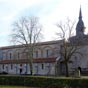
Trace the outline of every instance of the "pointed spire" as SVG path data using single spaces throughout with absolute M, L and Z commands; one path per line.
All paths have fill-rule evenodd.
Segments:
M 80 19 L 82 19 L 82 15 L 81 6 L 80 7 L 79 18 Z
M 85 26 L 84 28 L 84 23 L 82 19 L 82 14 L 81 7 L 80 5 L 79 17 L 79 18 L 76 28 L 76 34 L 77 36 L 84 35 L 84 30 Z

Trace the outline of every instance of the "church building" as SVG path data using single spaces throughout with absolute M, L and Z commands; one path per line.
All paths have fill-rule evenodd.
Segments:
M 57 73 L 57 64 L 59 61 L 59 64 L 62 58 L 61 57 L 61 53 L 60 53 L 62 48 L 63 42 L 62 44 L 62 40 L 58 40 L 56 41 L 51 41 L 36 43 L 35 46 L 35 50 L 33 52 L 33 74 L 36 75 L 56 75 Z M 27 57 L 28 51 L 26 46 L 19 45 L 16 45 L 12 46 L 0 47 L 0 73 L 3 72 L 5 72 L 9 74 L 30 74 L 30 70 L 29 59 Z M 76 28 L 76 36 L 74 36 L 69 39 L 71 41 L 69 42 L 75 45 L 79 40 L 79 45 L 83 47 L 79 51 L 83 53 L 83 56 L 81 56 L 77 54 L 70 59 L 74 62 L 73 63 L 69 63 L 69 72 L 73 72 L 77 67 L 80 67 L 82 71 L 88 71 L 88 35 L 86 35 L 84 34 L 84 30 L 85 28 L 84 23 L 82 19 L 82 12 L 80 7 L 79 18 Z M 59 70 L 58 69 L 58 74 L 63 74 L 65 70 L 64 65 L 63 67 L 60 63 L 58 66 Z

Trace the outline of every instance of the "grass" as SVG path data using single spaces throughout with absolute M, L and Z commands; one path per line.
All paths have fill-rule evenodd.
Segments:
M 0 88 L 29 88 L 29 87 L 24 87 L 24 86 L 0 86 Z M 30 88 L 31 88 L 31 87 Z
M 31 87 L 19 86 L 0 86 L 0 88 L 38 88 L 36 87 Z

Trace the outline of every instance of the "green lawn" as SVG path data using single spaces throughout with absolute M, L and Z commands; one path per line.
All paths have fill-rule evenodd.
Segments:
M 0 86 L 0 88 L 29 88 L 29 87 L 17 86 Z M 30 86 L 30 88 L 31 88 L 31 87 Z

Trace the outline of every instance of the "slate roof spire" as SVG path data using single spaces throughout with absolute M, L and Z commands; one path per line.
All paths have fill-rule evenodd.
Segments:
M 84 35 L 84 30 L 85 26 L 84 28 L 84 23 L 82 19 L 82 12 L 81 7 L 80 5 L 79 17 L 79 18 L 76 28 L 76 36 L 80 36 Z
M 79 18 L 79 20 L 82 19 L 82 15 L 81 6 L 80 7 Z

